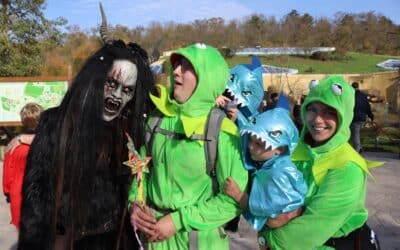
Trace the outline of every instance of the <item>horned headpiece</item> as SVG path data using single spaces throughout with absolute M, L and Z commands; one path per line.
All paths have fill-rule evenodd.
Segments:
M 100 8 L 101 15 L 102 19 L 102 22 L 100 28 L 100 34 L 102 39 L 104 43 L 110 43 L 113 41 L 110 38 L 110 34 L 108 33 L 107 22 L 105 14 L 103 8 L 101 1 L 99 4 Z
M 113 39 L 111 39 L 111 36 L 108 30 L 106 17 L 101 1 L 99 4 L 102 20 L 102 22 L 100 28 L 100 35 L 102 39 L 105 44 L 111 44 L 113 41 Z M 150 64 L 153 62 L 158 60 L 160 56 L 159 48 L 162 41 L 162 39 L 159 39 L 155 45 L 153 49 L 153 51 L 150 57 L 151 58 L 147 57 L 147 59 Z

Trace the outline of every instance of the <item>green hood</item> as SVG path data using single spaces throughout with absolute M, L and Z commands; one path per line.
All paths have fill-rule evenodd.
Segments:
M 335 109 L 338 115 L 338 124 L 336 133 L 328 142 L 314 149 L 317 153 L 321 153 L 330 151 L 347 142 L 350 137 L 350 125 L 353 118 L 353 109 L 355 100 L 355 90 L 346 82 L 342 76 L 328 76 L 312 86 L 310 86 L 310 91 L 302 106 L 301 112 L 303 121 L 306 121 L 306 107 L 313 102 L 321 102 Z M 301 138 L 304 142 L 304 137 L 309 132 L 305 125 L 301 134 Z
M 169 93 L 169 100 L 177 114 L 189 117 L 198 117 L 207 115 L 211 109 L 215 106 L 215 101 L 218 96 L 222 94 L 225 89 L 229 76 L 229 69 L 226 62 L 219 52 L 213 47 L 201 43 L 197 43 L 187 47 L 179 49 L 170 56 L 171 65 L 179 54 L 190 61 L 194 69 L 198 79 L 198 84 L 192 96 L 184 103 L 180 104 L 173 100 L 171 98 L 174 87 L 174 81 L 173 70 L 171 66 L 170 78 L 171 86 Z

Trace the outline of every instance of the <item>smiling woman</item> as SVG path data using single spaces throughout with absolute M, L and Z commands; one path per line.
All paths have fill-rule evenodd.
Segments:
M 334 135 L 336 131 L 337 127 L 338 118 L 337 113 L 335 109 L 324 104 L 320 102 L 315 102 L 310 104 L 306 108 L 306 124 L 309 131 L 314 141 L 314 146 L 322 145 Z
M 293 155 L 292 159 L 298 169 L 303 173 L 309 189 L 304 204 L 305 208 L 302 215 L 292 220 L 283 226 L 272 230 L 267 230 L 263 235 L 271 249 L 297 249 L 300 241 L 303 249 L 318 249 L 329 246 L 338 249 L 352 249 L 358 244 L 360 249 L 377 249 L 376 242 L 371 240 L 369 235 L 371 231 L 366 224 L 368 217 L 368 212 L 365 204 L 368 168 L 382 165 L 379 163 L 365 160 L 362 156 L 358 154 L 348 142 L 350 135 L 350 126 L 353 116 L 353 112 L 347 112 L 353 109 L 354 103 L 354 89 L 340 76 L 329 76 L 315 83 L 310 87 L 310 91 L 302 106 L 302 118 L 306 126 L 302 130 L 300 141 Z

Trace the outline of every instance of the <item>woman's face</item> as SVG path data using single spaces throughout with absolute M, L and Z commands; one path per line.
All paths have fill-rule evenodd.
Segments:
M 306 125 L 308 130 L 316 144 L 316 146 L 322 145 L 326 142 L 336 133 L 338 120 L 337 112 L 335 109 L 320 102 L 313 102 L 308 105 L 306 109 Z

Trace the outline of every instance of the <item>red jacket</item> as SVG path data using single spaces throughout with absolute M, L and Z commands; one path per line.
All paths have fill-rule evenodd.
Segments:
M 10 196 L 11 220 L 11 224 L 14 224 L 19 229 L 20 215 L 21 204 L 22 196 L 22 186 L 26 164 L 28 154 L 30 147 L 29 145 L 21 144 L 12 152 L 14 153 L 7 152 L 4 159 L 3 166 L 3 193 Z

